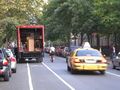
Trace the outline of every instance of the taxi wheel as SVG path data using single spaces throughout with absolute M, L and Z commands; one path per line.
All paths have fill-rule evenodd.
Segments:
M 105 74 L 105 71 L 100 71 L 101 74 Z
M 16 73 L 16 68 L 11 70 L 13 71 L 11 72 Z
M 12 70 L 10 69 L 9 73 L 9 77 L 13 76 L 12 75 Z
M 67 70 L 70 71 L 71 69 L 67 64 Z
M 75 74 L 77 72 L 75 70 L 71 68 L 71 70 L 70 70 L 72 74 Z

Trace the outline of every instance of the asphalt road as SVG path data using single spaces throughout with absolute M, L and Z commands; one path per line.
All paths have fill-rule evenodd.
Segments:
M 49 59 L 49 57 L 46 53 L 43 63 L 26 63 L 18 64 L 17 67 L 17 72 L 16 74 L 12 74 L 12 77 L 11 77 L 9 82 L 6 82 L 2 80 L 2 77 L 0 80 L 0 90 L 120 90 L 120 84 L 119 86 L 120 80 L 120 70 L 114 70 L 110 64 L 107 71 L 105 75 L 101 75 L 97 72 L 80 72 L 76 74 L 72 74 L 69 72 L 67 70 L 65 59 L 66 58 L 56 57 L 55 56 L 55 60 L 52 64 Z

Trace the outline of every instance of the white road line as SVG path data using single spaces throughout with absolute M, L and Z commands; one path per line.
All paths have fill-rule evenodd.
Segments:
M 68 87 L 72 90 L 75 90 L 75 88 L 74 88 L 64 80 L 57 74 L 44 63 L 41 63 L 49 70 L 60 80 Z
M 28 76 L 29 84 L 29 89 L 32 90 L 33 90 L 33 86 L 31 76 L 29 64 L 27 63 Z
M 120 78 L 120 75 L 114 73 L 108 72 L 106 70 L 106 73 L 111 75 L 116 76 Z

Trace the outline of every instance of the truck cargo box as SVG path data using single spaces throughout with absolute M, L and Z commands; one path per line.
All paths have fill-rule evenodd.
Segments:
M 18 62 L 24 61 L 26 59 L 33 58 L 37 58 L 35 59 L 39 62 L 41 62 L 43 58 L 44 48 L 44 26 L 42 25 L 25 25 L 21 26 L 17 26 L 17 46 L 18 56 L 17 54 L 18 58 Z

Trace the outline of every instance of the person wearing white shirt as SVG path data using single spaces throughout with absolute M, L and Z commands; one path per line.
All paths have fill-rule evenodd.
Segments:
M 49 53 L 51 58 L 51 62 L 53 62 L 54 57 L 53 57 L 55 53 L 55 49 L 52 45 L 52 47 L 50 47 L 50 49 Z

